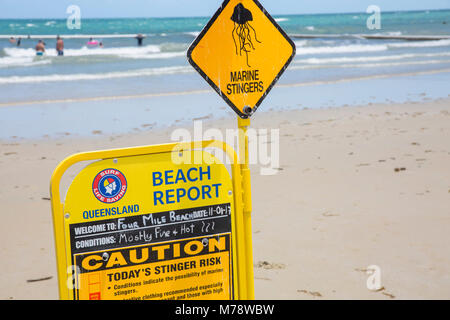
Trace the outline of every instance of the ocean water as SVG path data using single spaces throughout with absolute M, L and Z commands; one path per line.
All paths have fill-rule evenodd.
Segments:
M 56 133 L 59 129 L 49 129 L 68 114 L 72 118 L 66 130 L 78 134 L 88 134 L 95 128 L 85 125 L 87 115 L 79 116 L 79 111 L 102 114 L 109 108 L 118 114 L 125 108 L 134 111 L 137 120 L 126 122 L 117 130 L 128 131 L 139 125 L 140 117 L 149 117 L 148 122 L 165 125 L 177 120 L 173 115 L 186 119 L 207 115 L 230 116 L 230 113 L 222 112 L 224 104 L 186 61 L 186 50 L 208 21 L 208 17 L 196 18 L 82 19 L 81 30 L 68 30 L 65 20 L 45 19 L 20 20 L 0 20 L 0 139 L 14 136 L 33 137 Z M 279 89 L 288 92 L 278 101 L 268 98 L 259 110 L 269 110 L 276 106 L 282 108 L 330 106 L 330 99 L 337 105 L 367 103 L 370 95 L 377 101 L 403 101 L 419 99 L 427 87 L 432 99 L 446 97 L 450 94 L 448 83 L 450 67 L 450 39 L 423 41 L 389 40 L 367 40 L 358 35 L 365 34 L 394 35 L 450 35 L 450 10 L 434 11 L 398 12 L 382 13 L 381 30 L 368 30 L 365 23 L 370 14 L 340 14 L 275 16 L 276 20 L 288 34 L 317 34 L 326 36 L 315 39 L 294 39 L 298 53 L 279 83 Z M 301 96 L 300 86 L 327 85 L 329 96 L 325 102 L 323 94 Z M 337 89 L 345 81 L 353 80 L 366 82 L 367 96 L 363 96 L 360 89 L 352 94 L 351 86 L 344 92 Z M 34 48 L 39 38 L 46 43 L 47 53 L 42 57 L 35 57 Z M 65 40 L 64 57 L 58 57 L 55 48 L 57 34 Z M 103 43 L 103 48 L 87 46 L 90 36 Z M 137 33 L 145 34 L 144 45 L 138 48 L 135 37 Z M 22 39 L 20 47 L 8 40 L 11 36 Z M 416 75 L 416 81 L 413 86 L 406 84 L 408 77 Z M 199 94 L 208 95 L 197 100 L 192 98 Z M 30 130 L 19 130 L 19 123 Z M 185 105 L 190 100 L 196 107 Z M 438 81 L 430 87 L 430 79 Z M 37 117 L 41 125 L 35 126 Z M 331 38 L 325 35 L 342 35 Z M 103 132 L 110 132 L 106 126 Z

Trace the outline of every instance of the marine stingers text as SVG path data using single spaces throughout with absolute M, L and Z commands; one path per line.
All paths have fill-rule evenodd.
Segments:
M 241 94 L 246 93 L 244 94 L 259 92 L 264 92 L 264 85 L 263 81 L 260 81 L 260 77 L 259 70 L 249 70 L 247 71 L 236 71 L 230 73 L 230 82 L 227 86 L 227 95 L 236 94 Z

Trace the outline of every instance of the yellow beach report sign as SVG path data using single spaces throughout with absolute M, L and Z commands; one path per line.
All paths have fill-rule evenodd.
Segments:
M 102 151 L 75 155 L 62 162 L 55 171 L 51 183 L 51 195 L 58 269 L 60 295 L 64 299 L 174 299 L 254 299 L 252 246 L 250 172 L 248 165 L 248 135 L 249 117 L 254 113 L 295 56 L 295 45 L 257 0 L 226 0 L 187 51 L 189 62 L 239 116 L 239 149 L 243 154 L 240 165 L 235 151 L 221 141 L 196 141 L 184 149 L 177 149 L 175 144 Z M 61 201 L 60 186 L 62 176 L 69 167 L 81 161 L 95 161 L 82 170 L 72 181 L 65 200 Z M 211 147 L 211 143 L 227 155 L 231 163 L 231 173 L 209 153 L 201 150 Z M 182 157 L 188 153 L 191 159 L 203 159 L 197 164 L 175 163 L 171 157 L 176 153 Z
M 170 152 L 104 160 L 100 160 L 89 165 L 76 176 L 69 187 L 63 208 L 64 214 L 65 257 L 68 268 L 68 299 L 133 299 L 137 300 L 156 299 L 178 300 L 183 299 L 236 299 L 236 240 L 233 233 L 235 226 L 235 205 L 232 180 L 226 167 L 216 161 L 211 154 L 203 151 L 188 151 L 195 157 L 200 154 L 204 161 L 200 164 L 174 164 Z

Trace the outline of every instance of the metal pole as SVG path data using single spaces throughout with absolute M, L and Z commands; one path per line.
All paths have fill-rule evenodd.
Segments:
M 251 214 L 252 210 L 251 191 L 251 178 L 249 166 L 249 151 L 247 130 L 250 125 L 250 119 L 243 119 L 238 116 L 239 142 L 239 158 L 242 176 L 242 189 L 243 209 L 244 231 L 245 233 L 246 263 L 247 299 L 250 300 L 254 300 L 254 280 L 252 234 Z

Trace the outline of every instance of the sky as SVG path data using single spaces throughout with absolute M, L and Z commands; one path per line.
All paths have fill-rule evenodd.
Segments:
M 66 11 L 70 5 L 78 5 L 81 10 L 82 17 L 87 18 L 143 17 L 180 17 L 199 16 L 206 17 L 211 16 L 220 6 L 223 0 L 0 0 L 0 19 L 35 18 L 68 18 Z M 445 9 L 450 9 L 450 0 L 328 0 L 260 0 L 263 6 L 273 15 L 296 14 L 329 13 L 365 12 L 369 5 L 377 5 L 384 11 L 424 10 Z

